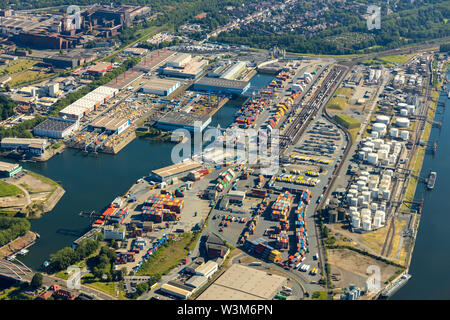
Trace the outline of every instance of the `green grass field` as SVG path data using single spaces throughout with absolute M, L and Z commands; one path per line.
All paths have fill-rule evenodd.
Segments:
M 0 180 L 0 197 L 16 196 L 22 194 L 23 194 L 22 190 L 17 187 L 13 185 Z
M 157 251 L 155 255 L 151 256 L 147 262 L 143 264 L 141 269 L 137 273 L 137 275 L 147 275 L 164 274 L 180 263 L 180 262 L 187 254 L 189 249 L 193 248 L 192 243 L 195 245 L 194 237 L 194 233 L 187 233 L 181 236 L 180 240 L 174 241 L 168 245 L 161 248 Z
M 346 128 L 348 129 L 352 129 L 359 128 L 360 126 L 360 122 L 353 118 L 347 115 L 343 114 L 337 114 L 339 115 L 335 115 L 335 117 L 336 121 L 337 121 Z

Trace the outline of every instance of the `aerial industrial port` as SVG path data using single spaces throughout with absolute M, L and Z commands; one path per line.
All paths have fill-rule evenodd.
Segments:
M 81 288 L 71 288 L 66 281 L 70 276 L 55 255 L 42 257 L 38 267 L 29 267 L 21 259 L 38 239 L 27 234 L 17 238 L 27 244 L 0 248 L 0 276 L 29 283 L 37 272 L 43 273 L 45 289 L 35 293 L 35 298 L 87 299 L 230 300 L 304 300 L 321 298 L 334 300 L 379 299 L 390 297 L 415 276 L 409 269 L 425 201 L 414 197 L 416 189 L 423 183 L 432 191 L 440 172 L 420 173 L 425 153 L 438 148 L 429 138 L 432 127 L 441 126 L 434 114 L 447 103 L 438 101 L 439 93 L 446 90 L 448 57 L 432 46 L 419 46 L 348 58 L 310 56 L 288 53 L 278 48 L 259 50 L 204 41 L 177 44 L 153 50 L 134 46 L 119 48 L 105 44 L 110 50 L 99 52 L 83 45 L 87 39 L 109 38 L 121 32 L 141 17 L 151 17 L 150 7 L 118 6 L 94 6 L 83 11 L 82 30 L 75 34 L 59 15 L 3 12 L 4 24 L 0 31 L 4 48 L 26 43 L 39 45 L 32 57 L 6 49 L 3 56 L 19 63 L 34 62 L 29 66 L 49 76 L 30 84 L 22 84 L 17 78 L 3 79 L 13 85 L 2 93 L 18 103 L 14 115 L 2 121 L 1 126 L 12 129 L 24 121 L 39 119 L 29 130 L 29 137 L 3 137 L 1 141 L 3 183 L 21 189 L 24 195 L 5 194 L 0 197 L 0 208 L 12 216 L 49 214 L 61 197 L 70 197 L 59 184 L 22 168 L 19 164 L 45 162 L 72 149 L 87 159 L 109 157 L 128 152 L 127 147 L 138 139 L 146 139 L 155 144 L 171 143 L 174 148 L 197 134 L 218 133 L 215 142 L 196 153 L 184 154 L 181 161 L 145 172 L 122 194 L 111 194 L 110 203 L 99 203 L 100 211 L 93 208 L 70 213 L 82 217 L 89 226 L 82 234 L 76 234 L 68 251 L 83 248 L 91 241 L 100 246 L 99 254 L 112 249 L 111 268 L 102 274 L 89 268 L 93 259 L 86 257 L 70 263 L 82 269 Z M 226 107 L 234 101 L 231 123 L 221 127 L 212 124 Z M 251 162 L 248 145 L 261 146 L 264 139 L 268 141 L 268 160 L 260 154 Z M 176 36 L 168 33 L 158 33 L 147 40 L 151 45 Z M 190 134 L 181 139 L 171 138 L 172 133 L 180 129 Z M 380 278 L 373 282 L 372 270 L 379 270 Z M 269 79 L 263 84 L 255 84 L 258 77 Z M 67 49 L 63 55 L 50 51 Z M 23 25 L 20 30 L 14 28 L 20 21 Z M 230 143 L 229 134 L 236 134 Z

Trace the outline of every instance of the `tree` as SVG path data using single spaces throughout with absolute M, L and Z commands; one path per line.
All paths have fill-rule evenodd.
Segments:
M 40 273 L 35 273 L 31 281 L 30 285 L 35 289 L 37 289 L 41 287 L 43 283 L 43 275 Z
M 143 282 L 136 285 L 136 294 L 137 296 L 141 296 L 141 295 L 149 290 L 149 284 L 147 282 Z

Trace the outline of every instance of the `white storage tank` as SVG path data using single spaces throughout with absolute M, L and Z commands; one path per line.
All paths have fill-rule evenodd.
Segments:
M 370 208 L 372 212 L 376 212 L 378 209 L 378 204 L 376 203 L 371 203 Z
M 381 145 L 382 143 L 383 145 L 383 140 L 381 139 L 377 139 L 375 140 L 374 141 L 375 149 L 379 149 Z
M 402 117 L 397 117 L 396 120 L 396 126 L 401 128 L 405 128 L 409 126 L 410 124 L 410 120 L 406 118 Z
M 359 176 L 359 180 L 361 181 L 365 181 L 363 182 L 367 183 L 368 177 L 366 176 Z
M 359 196 L 358 199 L 358 205 L 361 206 L 364 201 L 364 197 L 363 196 Z
M 367 176 L 368 177 L 370 175 L 368 171 L 361 171 L 360 175 L 363 176 Z
M 376 118 L 376 123 L 388 124 L 390 119 L 388 116 L 384 115 L 378 115 Z
M 406 109 L 401 109 L 400 111 L 400 115 L 403 116 L 407 116 L 408 114 L 408 110 Z
M 361 221 L 359 217 L 354 217 L 356 218 L 352 219 L 352 227 L 355 228 L 360 228 L 360 222 L 361 224 L 360 220 Z
M 389 156 L 389 164 L 395 164 L 396 160 L 397 160 L 397 156 L 394 154 L 393 154 Z
M 399 133 L 398 129 L 396 128 L 392 128 L 390 131 L 390 136 L 393 138 L 397 138 Z
M 369 191 L 364 191 L 362 192 L 362 196 L 363 196 L 365 201 L 369 202 L 371 199 L 371 192 Z
M 378 154 L 374 153 L 369 153 L 367 157 L 367 160 L 369 164 L 376 165 L 378 161 Z
M 377 132 L 382 133 L 380 132 L 385 132 L 386 128 L 386 124 L 382 123 L 377 123 L 379 122 L 375 123 L 374 123 L 372 127 L 372 133 L 373 131 Z
M 385 200 L 389 200 L 390 198 L 390 190 L 384 190 L 382 194 L 382 199 Z
M 373 131 L 372 133 L 371 131 L 371 137 L 375 139 L 378 138 L 379 138 L 379 132 L 377 132 Z
M 366 157 L 367 157 L 367 156 L 371 151 L 372 153 L 372 149 L 368 147 L 364 147 L 360 150 L 363 151 Z
M 378 153 L 378 159 L 383 160 L 385 160 L 386 159 L 388 155 L 388 151 L 386 150 L 379 150 Z
M 361 207 L 365 209 L 369 208 L 369 202 L 367 201 L 363 201 L 363 202 L 361 206 Z
M 359 212 L 357 211 L 357 207 L 355 206 L 350 206 L 349 209 L 349 213 L 351 214 Z
M 390 151 L 390 145 L 388 144 L 381 144 L 379 149 L 382 150 L 384 150 L 388 152 Z
M 399 103 L 398 102 L 398 107 L 399 109 L 403 108 L 407 108 L 408 105 L 405 103 L 401 103 L 403 102 Z
M 368 141 L 364 143 L 363 146 L 371 149 L 371 151 L 374 147 L 374 143 L 372 141 Z
M 360 180 L 357 181 L 358 190 L 361 190 L 362 187 L 366 186 L 366 183 L 364 181 Z
M 382 227 L 381 218 L 379 216 L 375 216 L 374 219 L 374 228 L 378 228 Z
M 371 198 L 374 199 L 378 199 L 379 189 L 377 188 L 373 188 L 372 191 Z
M 414 114 L 415 112 L 415 106 L 413 105 L 408 105 L 407 107 L 409 114 Z
M 354 197 L 350 199 L 349 204 L 352 206 L 357 206 L 358 204 L 358 198 Z
M 393 170 L 389 169 L 385 171 L 385 175 L 391 177 L 393 176 Z
M 370 209 L 366 208 L 363 208 L 361 211 L 361 217 L 363 220 L 369 218 L 370 220 L 371 214 L 371 213 Z
M 385 211 L 381 210 L 377 210 L 375 213 L 375 215 L 379 216 L 381 219 L 381 223 L 383 223 L 384 225 L 385 221 Z
M 409 131 L 401 131 L 401 139 L 404 140 L 408 140 L 409 138 Z
M 364 160 L 366 156 L 366 153 L 363 151 L 359 151 L 358 154 L 358 159 L 360 160 Z
M 365 231 L 371 231 L 371 220 L 369 219 L 365 219 L 367 220 L 363 220 L 362 223 L 362 229 Z

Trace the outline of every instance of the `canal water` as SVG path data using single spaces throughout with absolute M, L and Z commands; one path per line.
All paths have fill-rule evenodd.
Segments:
M 450 267 L 450 240 L 449 236 L 450 220 L 450 201 L 449 197 L 450 191 L 450 111 L 438 105 L 435 121 L 442 121 L 442 128 L 432 128 L 429 142 L 437 141 L 437 150 L 434 156 L 430 150 L 425 156 L 421 173 L 421 177 L 428 177 L 429 171 L 437 171 L 437 177 L 434 190 L 428 191 L 423 183 L 418 185 L 415 197 L 416 201 L 424 197 L 424 206 L 409 272 L 413 276 L 405 286 L 392 296 L 392 300 L 417 299 L 450 299 L 450 278 L 448 274 Z M 450 109 L 450 102 L 444 89 L 438 101 L 445 103 Z M 448 90 L 450 85 L 446 85 Z
M 49 255 L 66 246 L 70 246 L 74 240 L 87 231 L 91 223 L 89 218 L 79 216 L 80 211 L 101 210 L 117 196 L 124 194 L 135 181 L 155 169 L 172 164 L 170 157 L 173 144 L 146 140 L 137 138 L 116 155 L 100 154 L 96 157 L 91 155 L 85 156 L 82 152 L 72 149 L 66 149 L 64 153 L 56 156 L 46 162 L 33 163 L 29 162 L 23 163 L 23 167 L 48 177 L 60 183 L 66 191 L 66 193 L 52 211 L 46 214 L 42 218 L 31 221 L 31 230 L 40 234 L 40 239 L 30 248 L 30 252 L 20 259 L 26 264 L 35 269 L 39 268 Z M 246 99 L 237 98 L 231 100 L 214 115 L 211 124 L 215 126 L 219 123 L 222 128 L 229 126 L 234 119 L 234 114 Z M 252 88 L 265 86 L 272 80 L 272 76 L 258 74 L 250 80 Z

